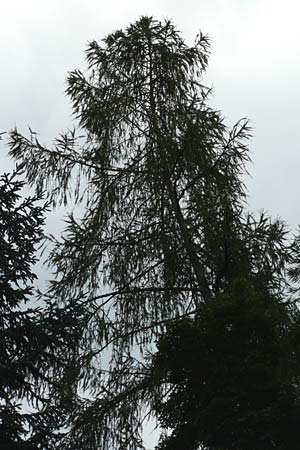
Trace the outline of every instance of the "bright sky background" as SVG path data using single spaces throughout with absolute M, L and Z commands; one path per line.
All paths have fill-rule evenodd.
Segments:
M 192 41 L 199 30 L 209 34 L 212 40 L 212 55 L 205 82 L 214 87 L 213 104 L 222 110 L 230 124 L 242 117 L 249 117 L 254 130 L 251 145 L 253 165 L 249 167 L 252 178 L 248 180 L 250 209 L 266 209 L 276 216 L 280 216 L 295 228 L 300 221 L 299 185 L 300 149 L 300 29 L 299 25 L 300 3 L 295 0 L 187 0 L 183 1 L 165 0 L 112 0 L 108 2 L 97 0 L 1 0 L 0 28 L 1 69 L 0 78 L 0 131 L 9 129 L 16 124 L 21 131 L 27 133 L 27 124 L 40 133 L 42 142 L 50 145 L 53 138 L 71 124 L 71 112 L 68 101 L 64 94 L 66 73 L 76 68 L 84 69 L 84 51 L 89 40 L 101 38 L 113 30 L 127 25 L 143 14 L 149 14 L 159 18 L 172 18 L 188 42 Z M 6 149 L 0 145 L 0 172 L 12 166 L 5 156 Z
M 84 52 L 87 42 L 94 39 L 98 40 L 115 29 L 126 26 L 142 15 L 152 15 L 158 19 L 171 18 L 182 32 L 187 41 L 191 43 L 199 30 L 210 35 L 213 47 L 209 69 L 204 81 L 214 88 L 213 104 L 220 109 L 231 124 L 243 117 L 249 117 L 254 130 L 251 145 L 253 165 L 248 168 L 253 178 L 248 180 L 249 192 L 249 204 L 251 209 L 265 209 L 275 216 L 280 216 L 295 229 L 300 221 L 300 56 L 300 1 L 290 0 L 122 0 L 0 0 L 0 51 L 1 58 L 0 87 L 0 132 L 17 125 L 20 131 L 27 134 L 27 125 L 39 132 L 42 142 L 49 146 L 57 134 L 71 125 L 71 110 L 64 94 L 66 73 L 76 68 L 84 69 Z M 7 149 L 0 143 L 0 173 L 14 166 L 6 157 Z

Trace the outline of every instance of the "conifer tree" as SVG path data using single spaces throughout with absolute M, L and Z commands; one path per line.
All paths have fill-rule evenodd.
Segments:
M 0 447 L 6 450 L 34 450 L 44 448 L 44 442 L 51 441 L 52 429 L 48 419 L 50 414 L 52 425 L 55 430 L 58 422 L 55 411 L 51 407 L 48 396 L 45 391 L 49 383 L 41 373 L 55 366 L 54 362 L 49 354 L 54 347 L 57 351 L 57 342 L 53 332 L 54 321 L 48 323 L 42 313 L 42 309 L 34 304 L 33 283 L 36 278 L 33 268 L 36 258 L 36 253 L 44 236 L 43 231 L 44 215 L 48 205 L 40 206 L 42 199 L 38 197 L 22 198 L 22 192 L 25 182 L 20 179 L 22 171 L 18 169 L 11 174 L 5 174 L 0 177 L 0 332 Z
M 30 184 L 39 192 L 46 191 L 51 204 L 80 205 L 85 212 L 80 220 L 70 213 L 62 238 L 53 238 L 49 265 L 56 273 L 44 297 L 50 311 L 71 311 L 75 336 L 72 347 L 65 349 L 67 363 L 54 395 L 57 404 L 66 414 L 68 426 L 59 448 L 74 449 L 119 449 L 134 450 L 142 448 L 142 431 L 145 417 L 152 414 L 163 427 L 173 430 L 173 437 L 162 439 L 159 445 L 168 448 L 222 447 L 236 449 L 259 442 L 280 448 L 284 433 L 277 438 L 271 431 L 266 439 L 250 420 L 251 432 L 245 432 L 249 409 L 244 404 L 241 410 L 242 423 L 233 434 L 238 414 L 233 411 L 227 425 L 218 429 L 217 409 L 204 399 L 213 393 L 204 386 L 211 377 L 209 373 L 198 380 L 200 369 L 223 373 L 216 365 L 223 345 L 227 352 L 231 342 L 238 343 L 238 335 L 221 342 L 236 322 L 221 323 L 216 329 L 215 312 L 228 307 L 238 322 L 245 311 L 251 320 L 263 310 L 264 301 L 277 305 L 274 311 L 269 305 L 270 318 L 259 318 L 257 327 L 266 325 L 268 330 L 263 351 L 267 351 L 274 334 L 284 326 L 289 330 L 290 342 L 296 342 L 297 314 L 291 315 L 283 305 L 287 289 L 286 272 L 292 259 L 283 223 L 261 214 L 253 216 L 246 211 L 244 181 L 249 154 L 247 144 L 250 129 L 244 119 L 230 129 L 225 124 L 221 113 L 209 106 L 210 90 L 202 83 L 210 49 L 208 38 L 200 33 L 192 46 L 186 44 L 171 21 L 160 22 L 150 17 L 143 17 L 127 28 L 108 35 L 101 43 L 91 42 L 87 50 L 88 73 L 74 71 L 69 75 L 67 93 L 71 100 L 77 126 L 56 140 L 52 149 L 43 146 L 35 133 L 26 138 L 14 129 L 10 135 L 10 155 L 23 166 Z M 293 359 L 294 352 L 286 360 L 274 357 L 268 366 L 269 374 L 283 362 Z M 251 347 L 252 334 L 246 334 L 243 341 L 255 352 L 261 349 L 257 342 Z M 297 392 L 292 390 L 291 402 L 295 407 L 293 418 L 298 417 Z M 286 383 L 298 379 L 294 364 Z M 278 331 L 278 345 L 273 352 L 286 348 Z M 237 407 L 241 399 L 236 397 L 226 407 Z M 232 393 L 238 396 L 248 388 L 246 384 Z M 223 360 L 225 370 L 229 370 L 231 358 Z M 238 353 L 233 348 L 232 357 L 236 364 Z M 263 414 L 268 405 L 264 403 L 259 412 Z M 275 392 L 282 380 L 278 374 Z M 283 311 L 277 322 L 275 311 Z M 239 306 L 245 297 L 245 310 Z M 196 351 L 189 360 L 189 349 Z M 205 407 L 212 408 L 205 417 Z

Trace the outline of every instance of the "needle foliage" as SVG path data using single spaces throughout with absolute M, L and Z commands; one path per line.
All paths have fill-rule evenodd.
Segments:
M 63 235 L 52 239 L 48 263 L 56 275 L 43 297 L 51 311 L 70 311 L 76 333 L 69 351 L 65 348 L 66 364 L 54 397 L 67 418 L 65 432 L 58 448 L 66 449 L 137 450 L 143 447 L 142 434 L 144 421 L 151 414 L 165 430 L 158 448 L 192 450 L 197 448 L 256 449 L 285 448 L 283 442 L 293 435 L 290 428 L 299 420 L 297 310 L 290 305 L 288 269 L 297 280 L 298 246 L 290 247 L 283 222 L 247 212 L 244 182 L 249 157 L 248 144 L 250 129 L 245 119 L 229 129 L 220 113 L 209 105 L 210 90 L 202 83 L 210 51 L 209 39 L 200 33 L 192 46 L 187 44 L 171 21 L 161 22 L 144 16 L 126 29 L 114 32 L 100 42 L 90 42 L 86 54 L 88 67 L 85 73 L 76 70 L 68 75 L 67 94 L 72 102 L 76 127 L 58 138 L 51 149 L 42 145 L 35 133 L 25 137 L 15 130 L 10 133 L 10 155 L 23 165 L 29 183 L 39 192 L 46 191 L 51 204 L 78 205 L 83 217 L 69 214 Z

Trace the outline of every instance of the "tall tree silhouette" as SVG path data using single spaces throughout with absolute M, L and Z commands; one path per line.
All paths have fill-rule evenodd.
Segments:
M 51 150 L 42 145 L 35 134 L 25 137 L 15 130 L 10 133 L 10 155 L 23 165 L 29 182 L 39 193 L 46 190 L 51 204 L 75 202 L 84 206 L 84 215 L 80 220 L 71 214 L 61 239 L 54 239 L 49 264 L 57 273 L 45 296 L 53 311 L 72 309 L 78 333 L 68 359 L 70 363 L 65 372 L 65 389 L 58 388 L 57 401 L 66 406 L 69 428 L 59 448 L 104 449 L 136 449 L 142 447 L 141 435 L 145 416 L 149 411 L 164 425 L 177 431 L 188 409 L 195 410 L 188 398 L 195 393 L 186 389 L 187 403 L 173 402 L 177 413 L 172 421 L 160 402 L 167 398 L 168 389 L 173 385 L 159 356 L 151 357 L 157 340 L 159 355 L 165 347 L 176 357 L 177 347 L 162 344 L 170 335 L 170 328 L 189 316 L 192 324 L 219 298 L 227 298 L 238 280 L 246 279 L 258 296 L 275 297 L 281 303 L 286 285 L 285 271 L 290 260 L 289 248 L 285 240 L 285 228 L 279 220 L 273 221 L 263 214 L 254 216 L 246 212 L 243 178 L 249 157 L 247 146 L 249 131 L 247 121 L 243 120 L 230 129 L 225 124 L 221 113 L 210 107 L 207 99 L 210 91 L 202 82 L 210 50 L 208 38 L 199 33 L 193 46 L 188 46 L 170 21 L 160 22 L 150 17 L 143 17 L 126 29 L 109 34 L 100 44 L 92 41 L 87 50 L 88 73 L 74 71 L 69 75 L 67 93 L 71 99 L 76 120 L 76 128 L 59 137 Z M 186 434 L 183 446 L 190 449 L 194 445 L 214 445 L 214 439 Z M 191 343 L 198 342 L 196 330 Z

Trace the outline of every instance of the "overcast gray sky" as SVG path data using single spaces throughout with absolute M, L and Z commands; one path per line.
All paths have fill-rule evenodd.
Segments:
M 266 209 L 275 216 L 279 215 L 295 228 L 300 221 L 300 125 L 300 28 L 298 24 L 300 15 L 300 2 L 293 0 L 109 0 L 0 0 L 0 49 L 1 53 L 0 92 L 0 132 L 16 126 L 23 132 L 27 133 L 27 125 L 39 132 L 43 143 L 49 145 L 56 135 L 72 124 L 68 100 L 64 95 L 66 73 L 76 68 L 84 68 L 84 51 L 88 41 L 101 38 L 113 30 L 127 25 L 142 15 L 148 14 L 160 19 L 171 17 L 188 41 L 192 42 L 199 30 L 210 35 L 213 46 L 209 69 L 205 78 L 206 84 L 214 87 L 213 104 L 220 109 L 231 124 L 242 117 L 250 117 L 253 128 L 253 138 L 251 144 L 253 165 L 249 167 L 252 177 L 248 180 L 250 209 Z M 5 156 L 7 151 L 1 142 L 0 151 L 0 173 L 13 166 Z
M 56 135 L 71 124 L 71 112 L 68 101 L 64 94 L 66 73 L 76 68 L 84 68 L 84 51 L 89 40 L 101 38 L 112 30 L 125 26 L 144 14 L 150 14 L 158 18 L 172 18 L 188 41 L 192 42 L 199 29 L 211 36 L 213 46 L 211 59 L 205 82 L 214 87 L 214 105 L 221 109 L 230 124 L 244 116 L 250 117 L 253 128 L 253 138 L 251 145 L 253 164 L 250 168 L 252 178 L 249 182 L 249 202 L 252 209 L 263 208 L 285 219 L 295 228 L 300 221 L 300 206 L 298 199 L 300 188 L 299 168 L 300 164 L 300 57 L 300 28 L 298 24 L 300 12 L 300 3 L 295 0 L 143 0 L 110 0 L 21 0 L 0 0 L 1 11 L 0 20 L 1 77 L 0 90 L 0 132 L 16 125 L 25 133 L 28 124 L 40 133 L 42 142 L 49 144 Z M 2 144 L 0 155 L 0 172 L 11 166 L 5 156 L 6 151 Z

